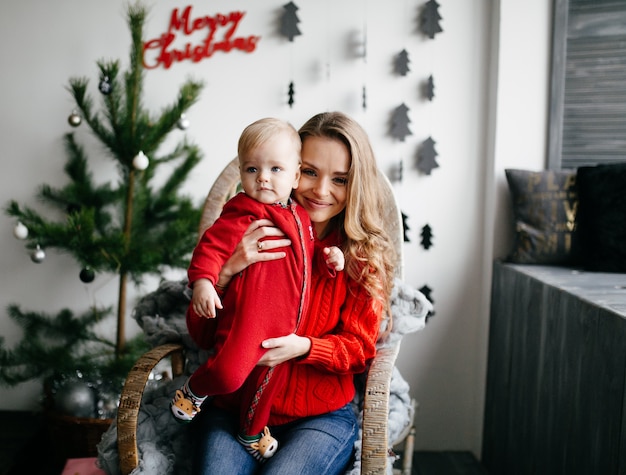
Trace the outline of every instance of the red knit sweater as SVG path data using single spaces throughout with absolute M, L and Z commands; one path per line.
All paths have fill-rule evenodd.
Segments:
M 289 366 L 287 383 L 274 399 L 269 421 L 270 425 L 282 424 L 303 417 L 321 414 L 341 408 L 353 399 L 355 392 L 353 376 L 366 370 L 366 364 L 375 354 L 382 314 L 382 306 L 371 298 L 363 288 L 348 277 L 346 272 L 340 272 L 333 278 L 325 273 L 313 271 L 309 310 L 300 323 L 298 334 L 311 339 L 311 349 L 306 357 L 282 363 Z M 225 398 L 217 396 L 215 403 L 223 407 L 232 407 L 235 400 L 232 395 Z M 336 236 L 332 235 L 321 242 L 323 246 L 341 245 Z

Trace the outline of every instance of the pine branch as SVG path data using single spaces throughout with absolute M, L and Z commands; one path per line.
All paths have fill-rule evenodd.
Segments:
M 104 348 L 114 348 L 114 343 L 96 335 L 89 329 L 111 313 L 111 308 L 93 308 L 77 317 L 69 309 L 63 309 L 55 315 L 32 312 L 22 312 L 18 306 L 12 305 L 7 308 L 9 316 L 23 329 L 24 337 L 18 345 L 11 349 L 5 348 L 4 341 L 0 337 L 0 385 L 12 386 L 31 379 L 48 376 L 56 371 L 71 372 L 81 368 L 88 372 L 90 364 L 105 353 Z
M 106 234 L 106 230 L 110 230 L 110 226 L 113 221 L 111 214 L 106 210 L 119 199 L 119 190 L 112 189 L 110 184 L 106 183 L 100 186 L 95 185 L 92 175 L 88 172 L 87 159 L 84 148 L 76 143 L 73 133 L 65 135 L 65 147 L 69 158 L 65 166 L 65 171 L 70 181 L 63 189 L 56 189 L 44 184 L 40 188 L 39 195 L 41 199 L 55 205 L 60 209 L 68 213 L 77 212 L 85 208 L 92 208 L 99 211 L 94 215 L 96 228 L 100 234 Z
M 28 207 L 22 208 L 13 200 L 7 209 L 8 214 L 15 217 L 29 228 L 29 235 L 27 239 L 29 249 L 35 249 L 38 244 L 43 248 L 54 248 L 73 255 L 80 263 L 98 270 L 117 272 L 124 257 L 125 246 L 121 231 L 113 226 L 104 234 L 97 233 L 95 229 L 94 208 L 84 208 L 77 212 L 68 215 L 65 223 L 59 223 L 42 218 L 40 214 Z
M 86 92 L 89 81 L 87 78 L 70 78 L 68 90 L 72 95 L 78 108 L 81 112 L 83 119 L 87 124 L 91 130 L 104 145 L 116 156 L 116 146 L 114 134 L 104 126 L 96 114 L 92 113 L 93 105 L 93 100 Z M 117 64 L 115 68 L 112 67 L 109 73 L 116 77 L 118 68 Z
M 165 108 L 161 111 L 160 118 L 154 121 L 154 125 L 147 133 L 145 138 L 147 143 L 151 144 L 149 151 L 156 150 L 168 133 L 176 127 L 181 115 L 199 100 L 201 90 L 204 86 L 204 82 L 189 80 L 182 85 L 176 102 Z
M 127 149 L 129 118 L 125 113 L 122 104 L 122 98 L 123 96 L 118 78 L 120 67 L 119 61 L 106 61 L 100 60 L 97 63 L 101 78 L 107 78 L 111 86 L 111 91 L 107 94 L 102 95 L 105 107 L 103 111 L 108 123 L 109 128 L 105 127 L 98 121 L 93 124 L 88 122 L 93 131 L 96 135 L 110 151 L 113 157 L 119 161 L 122 165 L 130 166 L 129 154 Z
M 126 94 L 126 115 L 129 120 L 131 140 L 134 138 L 136 133 L 137 115 L 141 110 L 140 93 L 143 82 L 143 42 L 142 38 L 144 22 L 148 11 L 142 6 L 136 4 L 133 6 L 129 6 L 127 20 L 131 33 L 132 41 L 130 55 L 130 67 L 125 76 Z
M 175 196 L 177 192 L 188 177 L 189 174 L 202 159 L 201 153 L 198 147 L 185 144 L 180 151 L 185 155 L 185 157 L 180 165 L 175 169 L 173 171 L 162 187 L 160 194 L 162 196 Z

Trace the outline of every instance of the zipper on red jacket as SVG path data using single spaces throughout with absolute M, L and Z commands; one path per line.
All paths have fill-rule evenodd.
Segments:
M 294 333 L 296 332 L 299 327 L 304 309 L 304 303 L 306 296 L 306 291 L 308 283 L 308 266 L 309 260 L 307 255 L 302 223 L 296 211 L 297 204 L 293 203 L 290 208 L 295 220 L 297 224 L 298 232 L 302 249 L 304 271 L 303 275 L 301 292 L 301 296 Z

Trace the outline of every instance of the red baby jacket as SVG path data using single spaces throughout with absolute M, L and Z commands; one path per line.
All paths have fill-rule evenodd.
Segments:
M 295 331 L 308 302 L 312 258 L 314 247 L 314 234 L 308 215 L 305 210 L 294 202 L 287 205 L 275 204 L 269 205 L 260 203 L 241 192 L 227 202 L 220 216 L 204 234 L 194 250 L 188 272 L 190 285 L 200 278 L 205 278 L 216 284 L 221 267 L 231 255 L 251 222 L 263 218 L 271 220 L 293 244 L 286 251 L 286 258 L 254 264 L 232 278 L 228 289 L 222 296 L 223 311 L 219 309 L 217 319 L 207 319 L 196 315 L 191 305 L 188 310 L 187 323 L 190 335 L 201 348 L 212 348 L 217 341 L 216 351 L 192 376 L 192 386 L 198 395 L 228 394 L 238 389 L 253 369 L 264 352 L 260 345 L 267 338 L 283 336 Z

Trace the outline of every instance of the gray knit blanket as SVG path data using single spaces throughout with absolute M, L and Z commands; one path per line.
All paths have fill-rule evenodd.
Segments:
M 150 379 L 145 389 L 138 417 L 137 440 L 140 463 L 130 475 L 191 475 L 192 446 L 189 433 L 189 426 L 172 423 L 169 404 L 174 392 L 185 382 L 187 375 L 172 379 Z M 143 330 L 149 344 L 154 347 L 166 343 L 181 343 L 186 347 L 187 369 L 188 375 L 207 358 L 206 352 L 199 350 L 188 335 L 185 320 L 185 314 L 190 298 L 187 281 L 164 281 L 158 289 L 142 298 L 133 312 L 133 316 Z M 391 300 L 393 323 L 392 330 L 385 339 L 378 342 L 379 348 L 393 344 L 404 335 L 420 330 L 425 326 L 426 316 L 433 306 L 423 294 L 396 279 Z M 414 409 L 409 392 L 409 386 L 395 367 L 390 388 L 388 433 L 389 447 L 393 445 L 412 422 Z M 109 475 L 120 475 L 117 447 L 117 428 L 115 420 L 98 444 L 98 465 Z M 355 464 L 345 475 L 356 475 L 360 474 L 361 432 L 355 444 Z M 356 394 L 353 406 L 358 419 L 362 421 L 362 394 Z M 387 474 L 392 475 L 393 456 L 390 455 Z M 158 369 L 153 374 L 159 375 Z

